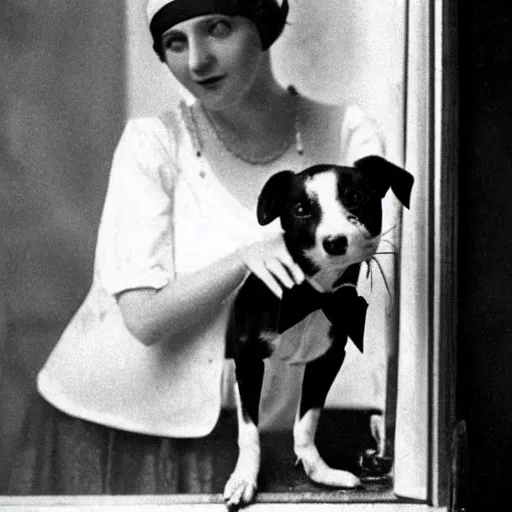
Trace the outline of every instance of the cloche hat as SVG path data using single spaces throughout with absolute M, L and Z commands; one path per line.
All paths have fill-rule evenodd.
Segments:
M 150 30 L 153 40 L 153 47 L 163 62 L 164 54 L 161 41 L 163 33 L 176 24 L 197 16 L 212 14 L 223 14 L 229 16 L 243 16 L 251 20 L 257 27 L 260 37 L 263 50 L 267 50 L 280 35 L 285 25 L 289 7 L 287 0 L 283 0 L 281 6 L 277 0 L 148 0 L 146 12 Z

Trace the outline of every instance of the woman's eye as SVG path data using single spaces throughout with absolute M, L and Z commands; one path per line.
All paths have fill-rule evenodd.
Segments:
M 209 30 L 210 34 L 216 37 L 224 37 L 230 34 L 231 32 L 231 26 L 227 21 L 223 20 L 218 20 L 220 21 L 217 21 L 211 25 Z
M 164 40 L 164 48 L 173 52 L 181 52 L 185 50 L 186 48 L 187 42 L 186 44 L 186 39 L 182 38 L 174 37 L 169 37 Z

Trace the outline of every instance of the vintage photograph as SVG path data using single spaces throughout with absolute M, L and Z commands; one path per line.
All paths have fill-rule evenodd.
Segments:
M 449 63 L 444 3 L 407 0 L 47 0 L 43 2 L 4 0 L 0 5 L 1 96 L 0 103 L 1 236 L 0 241 L 0 505 L 22 510 L 44 506 L 153 507 L 158 510 L 234 510 L 251 507 L 341 505 L 348 511 L 446 511 L 450 497 L 450 464 L 454 406 L 453 265 L 454 180 L 446 172 L 442 143 L 449 120 L 442 63 Z

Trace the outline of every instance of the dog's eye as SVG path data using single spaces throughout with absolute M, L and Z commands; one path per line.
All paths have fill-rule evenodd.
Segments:
M 363 199 L 363 195 L 360 191 L 356 190 L 347 190 L 345 193 L 345 200 L 351 205 L 357 205 L 361 203 Z
M 352 214 L 348 214 L 347 216 L 347 220 L 351 223 L 354 224 L 358 224 L 360 223 L 358 218 L 357 216 Z
M 297 217 L 306 217 L 310 215 L 309 208 L 304 203 L 300 202 L 296 203 L 292 206 L 292 213 Z

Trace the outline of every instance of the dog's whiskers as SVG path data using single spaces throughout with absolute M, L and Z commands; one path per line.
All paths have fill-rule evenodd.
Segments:
M 392 298 L 392 294 L 388 282 L 381 264 L 375 256 L 382 255 L 392 255 L 396 256 L 398 250 L 396 244 L 387 239 L 383 238 L 386 235 L 391 232 L 396 228 L 396 223 L 384 231 L 374 237 L 371 238 L 371 241 L 380 244 L 381 242 L 385 242 L 391 246 L 395 250 L 389 251 L 378 251 L 374 252 L 368 260 L 366 260 L 367 268 L 367 278 L 370 278 L 370 286 L 373 290 L 373 273 L 372 262 L 375 262 L 380 271 L 387 291 L 391 300 Z
M 381 264 L 374 254 L 373 256 L 364 262 L 367 264 L 367 278 L 370 278 L 370 289 L 373 290 L 373 271 L 372 262 L 375 262 L 382 276 L 386 289 L 391 301 L 394 300 L 385 274 Z M 383 253 L 374 253 L 377 254 L 395 254 L 395 252 L 385 252 Z
M 370 261 L 374 261 L 379 269 L 381 273 L 386 289 L 391 299 L 392 297 L 392 295 L 389 287 L 388 282 L 381 264 L 378 259 L 373 256 Z
M 383 237 L 392 231 L 396 228 L 396 224 L 393 225 L 385 231 L 380 233 L 378 236 L 382 241 L 382 239 Z
M 382 239 L 381 238 L 380 243 L 384 243 L 384 242 L 388 244 L 396 251 L 398 250 L 397 245 L 391 241 L 386 239 Z

